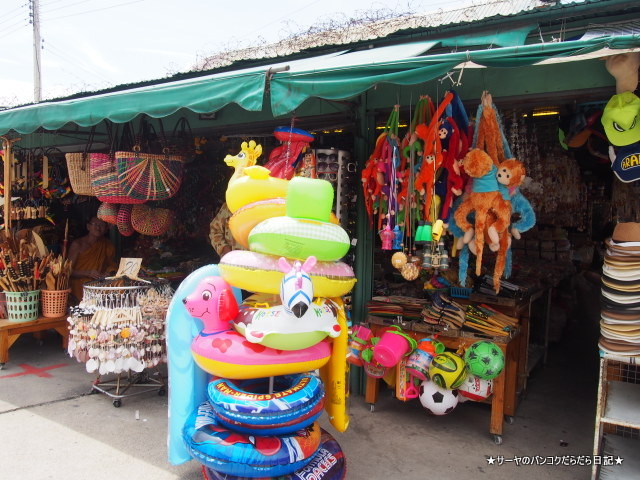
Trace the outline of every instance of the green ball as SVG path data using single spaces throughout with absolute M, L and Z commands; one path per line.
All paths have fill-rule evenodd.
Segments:
M 505 365 L 505 358 L 501 349 L 494 343 L 486 340 L 482 340 L 474 343 L 467 349 L 464 356 L 464 360 L 467 366 L 469 373 L 482 379 L 489 380 L 493 379 L 499 375 L 503 370 Z
M 451 389 L 455 389 L 462 385 L 468 375 L 468 371 L 464 361 L 460 356 L 450 352 L 445 352 L 435 356 L 429 367 L 429 377 L 435 384 L 442 388 Z

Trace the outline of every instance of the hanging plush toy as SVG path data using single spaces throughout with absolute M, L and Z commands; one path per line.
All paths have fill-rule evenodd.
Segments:
M 453 98 L 453 94 L 448 91 L 433 116 L 429 125 L 421 124 L 416 126 L 416 134 L 423 142 L 422 165 L 415 181 L 416 188 L 425 197 L 424 206 L 424 218 L 430 218 L 431 205 L 433 194 L 433 188 L 437 170 L 441 167 L 444 159 L 442 146 L 439 131 L 441 126 L 440 117 Z M 431 219 L 435 222 L 435 217 Z
M 314 139 L 313 135 L 303 130 L 291 127 L 279 127 L 274 130 L 274 135 L 282 144 L 272 150 L 264 167 L 270 170 L 270 176 L 289 180 L 293 177 L 298 161 L 302 158 L 302 154 L 310 147 L 310 144 Z
M 523 183 L 526 177 L 526 172 L 523 164 L 515 159 L 510 159 L 502 163 L 499 169 L 498 179 L 501 189 L 504 188 L 508 193 L 512 211 L 512 217 L 519 217 L 516 221 L 511 224 L 509 231 L 512 237 L 517 240 L 521 240 L 521 234 L 529 230 L 535 225 L 536 221 L 535 213 L 530 203 L 520 191 L 520 187 Z M 511 274 L 512 264 L 512 252 L 510 242 L 506 253 L 506 260 L 504 268 L 504 277 L 509 278 Z
M 480 276 L 484 243 L 485 227 L 490 213 L 495 214 L 496 221 L 488 228 L 487 233 L 491 243 L 497 244 L 500 240 L 499 234 L 508 228 L 511 214 L 511 207 L 509 202 L 504 200 L 498 188 L 498 182 L 496 176 L 497 168 L 488 154 L 482 150 L 476 148 L 469 151 L 465 157 L 463 163 L 465 171 L 472 179 L 472 190 L 465 195 L 460 206 L 456 211 L 454 216 L 456 223 L 464 233 L 463 240 L 465 244 L 470 242 L 475 235 L 475 245 L 477 253 L 476 264 L 476 275 Z M 467 219 L 467 215 L 472 212 L 476 213 L 473 226 Z M 499 283 L 494 287 L 499 290 Z
M 461 195 L 468 178 L 462 167 L 462 161 L 469 149 L 469 145 L 466 133 L 460 129 L 452 117 L 448 117 L 445 122 L 450 128 L 446 129 L 447 135 L 447 147 L 444 156 L 443 167 L 447 172 L 447 178 L 446 182 L 447 186 L 441 210 L 440 217 L 445 223 L 448 223 L 450 211 L 454 198 Z

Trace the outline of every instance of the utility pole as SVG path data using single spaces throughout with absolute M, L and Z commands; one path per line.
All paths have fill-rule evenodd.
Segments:
M 41 44 L 40 29 L 39 6 L 39 0 L 30 0 L 31 14 L 31 20 L 33 28 L 33 39 L 34 73 L 34 103 L 40 103 L 42 94 L 41 85 Z

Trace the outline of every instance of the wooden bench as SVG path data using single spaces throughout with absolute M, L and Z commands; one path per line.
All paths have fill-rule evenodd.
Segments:
M 68 341 L 69 331 L 68 327 L 67 316 L 60 317 L 40 317 L 33 321 L 21 322 L 15 322 L 4 319 L 0 319 L 0 369 L 9 359 L 9 349 L 23 333 L 40 332 L 47 330 L 52 329 L 59 333 L 62 337 L 62 347 L 66 349 Z

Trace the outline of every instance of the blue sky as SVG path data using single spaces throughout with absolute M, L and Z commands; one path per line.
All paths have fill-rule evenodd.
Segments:
M 40 27 L 42 40 L 41 61 L 43 99 L 68 95 L 81 91 L 91 91 L 119 84 L 165 77 L 179 71 L 188 71 L 201 58 L 223 50 L 246 47 L 261 41 L 276 41 L 326 20 L 342 21 L 373 11 L 400 12 L 421 12 L 441 8 L 450 9 L 468 4 L 472 0 L 271 0 L 231 0 L 40 0 Z M 29 0 L 2 0 L 0 19 L 0 107 L 33 102 L 33 30 L 29 22 Z

